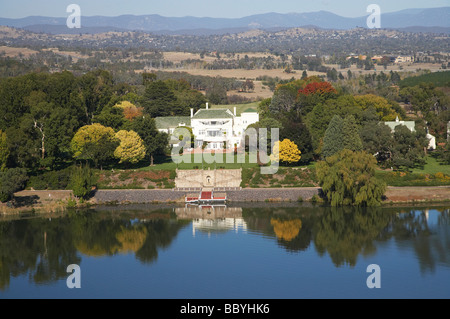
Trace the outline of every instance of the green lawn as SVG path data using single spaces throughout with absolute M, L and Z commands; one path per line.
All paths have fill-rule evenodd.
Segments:
M 426 160 L 426 165 L 421 168 L 416 168 L 409 172 L 404 172 L 378 171 L 376 172 L 377 177 L 385 181 L 390 186 L 402 187 L 407 186 L 445 186 L 450 185 L 450 165 L 441 165 L 433 156 L 428 156 Z
M 223 163 L 207 163 L 203 157 L 203 163 L 195 163 L 194 155 L 191 155 L 191 163 L 180 163 L 178 164 L 172 161 L 170 157 L 161 163 L 161 162 L 153 166 L 144 167 L 140 169 L 141 171 L 160 170 L 173 170 L 178 169 L 182 170 L 201 169 L 232 169 L 249 168 L 258 167 L 258 163 L 249 163 L 250 159 L 248 154 L 246 154 L 245 163 L 238 163 L 238 159 L 236 155 L 233 155 L 233 161 L 230 163 L 224 163 L 227 161 L 225 153 L 223 156 Z
M 428 156 L 426 165 L 422 168 L 419 168 L 413 169 L 413 173 L 426 174 L 433 174 L 433 175 L 440 172 L 446 174 L 446 175 L 450 175 L 450 165 L 443 165 L 437 161 L 437 159 L 431 156 Z

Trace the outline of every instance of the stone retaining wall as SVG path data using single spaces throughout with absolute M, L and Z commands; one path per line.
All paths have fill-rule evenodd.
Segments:
M 227 191 L 228 200 L 231 202 L 253 202 L 276 201 L 298 201 L 300 198 L 306 201 L 311 199 L 315 195 L 320 195 L 320 188 L 286 188 L 284 189 L 245 189 L 238 191 Z
M 185 192 L 181 192 L 169 190 L 98 190 L 93 197 L 93 201 L 99 203 L 144 203 L 167 202 L 176 202 L 180 201 L 184 202 L 186 193 Z
M 193 193 L 192 192 L 184 191 L 162 190 L 98 190 L 94 196 L 93 201 L 99 203 L 143 203 L 166 202 L 184 202 L 185 196 Z M 227 191 L 227 197 L 229 202 L 254 202 L 277 201 L 298 201 L 300 197 L 304 200 L 309 200 L 315 195 L 319 195 L 321 188 L 288 188 L 284 189 L 247 189 Z

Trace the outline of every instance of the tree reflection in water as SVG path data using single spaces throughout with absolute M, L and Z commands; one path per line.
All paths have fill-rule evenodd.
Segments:
M 0 221 L 0 290 L 9 288 L 10 278 L 26 275 L 36 284 L 50 283 L 67 277 L 66 267 L 71 264 L 80 264 L 83 256 L 95 257 L 110 256 L 121 254 L 133 254 L 141 263 L 148 264 L 156 262 L 159 249 L 168 248 L 181 230 L 191 224 L 193 220 L 176 218 L 172 213 L 173 209 L 158 209 L 158 210 L 138 212 L 123 211 L 115 212 L 101 212 L 93 210 L 66 213 L 58 218 L 37 218 Z M 300 205 L 293 207 L 269 207 L 243 208 L 240 218 L 245 222 L 248 231 L 261 234 L 274 238 L 282 248 L 291 253 L 300 253 L 308 249 L 312 242 L 319 256 L 328 254 L 336 267 L 346 265 L 355 266 L 359 257 L 376 253 L 377 244 L 392 240 L 401 248 L 412 248 L 418 258 L 422 272 L 433 271 L 438 263 L 450 266 L 450 219 L 448 209 L 436 209 L 441 212 L 433 228 L 429 227 L 426 210 L 390 208 L 377 208 L 371 209 L 316 207 Z M 235 208 L 233 218 L 237 218 Z
M 32 281 L 37 284 L 42 284 L 59 280 L 67 277 L 66 267 L 71 264 L 80 264 L 82 255 L 94 257 L 110 256 L 118 254 L 134 253 L 137 259 L 144 263 L 154 262 L 157 258 L 159 249 L 169 246 L 180 230 L 189 224 L 185 221 L 175 222 L 170 219 L 170 211 L 158 212 L 158 216 L 167 216 L 153 220 L 150 215 L 147 221 L 135 223 L 133 216 L 123 216 L 119 218 L 103 213 L 99 214 L 94 211 L 89 211 L 78 213 L 69 213 L 59 218 L 48 219 L 40 218 L 0 222 L 0 289 L 4 290 L 9 286 L 10 278 L 27 274 Z

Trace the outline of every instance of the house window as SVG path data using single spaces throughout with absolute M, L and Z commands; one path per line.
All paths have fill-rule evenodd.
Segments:
M 220 136 L 220 133 L 222 132 L 218 131 L 208 131 L 207 134 L 208 137 L 216 137 Z
M 199 131 L 199 135 L 201 136 L 205 135 L 205 131 L 204 130 L 200 130 L 202 131 Z

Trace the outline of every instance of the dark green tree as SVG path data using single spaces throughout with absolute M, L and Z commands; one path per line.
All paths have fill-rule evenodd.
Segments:
M 160 155 L 164 155 L 168 147 L 169 138 L 167 134 L 159 132 L 156 127 L 155 120 L 151 118 L 147 113 L 144 116 L 136 118 L 131 122 L 125 123 L 124 129 L 129 130 L 135 131 L 140 136 L 144 143 L 146 151 L 146 156 L 149 160 L 152 167 L 154 164 L 154 160 L 155 156 Z
M 394 134 L 394 144 L 393 149 L 392 164 L 395 168 L 402 169 L 408 169 L 413 168 L 418 165 L 423 165 L 425 162 L 425 149 L 428 144 L 424 130 L 418 130 L 415 132 L 411 132 L 406 126 L 400 125 L 396 127 Z
M 213 80 L 212 82 L 206 90 L 206 96 L 207 100 L 213 104 L 219 105 L 228 103 L 227 90 L 226 88 L 217 81 Z
M 324 136 L 323 143 L 322 154 L 325 158 L 330 157 L 344 149 L 344 138 L 343 129 L 344 121 L 340 116 L 336 115 L 332 119 Z
M 158 80 L 152 82 L 147 85 L 141 104 L 144 108 L 145 112 L 153 118 L 158 117 L 162 117 L 180 115 L 186 115 L 188 112 L 182 110 L 175 95 L 171 89 L 162 81 Z
M 84 123 L 91 124 L 94 117 L 99 114 L 106 105 L 110 102 L 113 95 L 112 87 L 114 85 L 112 76 L 109 72 L 102 70 L 97 70 L 86 73 L 78 79 L 78 86 L 81 91 L 81 99 L 84 112 Z
M 8 140 L 6 132 L 3 132 L 1 129 L 0 131 L 0 171 L 5 171 L 7 166 L 8 158 L 10 154 L 10 151 L 8 147 Z
M 356 152 L 357 151 L 361 151 L 363 147 L 359 133 L 359 128 L 353 115 L 349 115 L 344 119 L 343 124 L 343 141 L 342 139 L 343 148 Z
M 154 73 L 143 73 L 142 76 L 143 81 L 143 85 L 146 86 L 153 82 L 157 80 L 157 75 Z
M 110 127 L 117 131 L 121 129 L 125 122 L 124 111 L 123 113 L 123 109 L 124 108 L 107 106 L 102 111 L 99 115 L 94 118 L 93 123 L 98 123 L 106 127 Z
M 314 150 L 310 133 L 308 128 L 304 122 L 301 116 L 292 115 L 294 116 L 284 118 L 282 128 L 280 132 L 280 140 L 288 139 L 295 143 L 298 147 L 301 152 L 301 159 L 298 163 L 303 165 L 308 164 L 313 160 L 314 154 Z
M 88 164 L 83 166 L 77 166 L 73 171 L 70 179 L 69 188 L 72 189 L 74 196 L 80 198 L 87 199 L 91 193 L 92 189 L 95 185 L 96 181 L 93 173 Z
M 21 168 L 12 168 L 0 173 L 0 202 L 6 202 L 12 199 L 15 193 L 21 190 L 23 190 L 28 179 L 25 169 Z
M 383 123 L 373 122 L 371 121 L 364 125 L 361 129 L 360 135 L 363 146 L 363 150 L 375 156 L 379 163 L 387 163 L 392 157 L 393 148 L 394 142 L 393 136 L 390 128 Z

